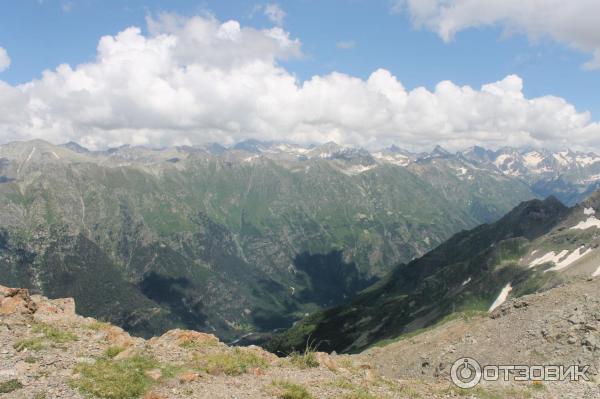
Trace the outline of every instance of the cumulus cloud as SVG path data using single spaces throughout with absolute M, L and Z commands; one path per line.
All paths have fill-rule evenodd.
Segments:
M 278 26 L 282 26 L 287 13 L 276 3 L 271 3 L 264 6 L 264 13 L 267 17 L 267 18 Z
M 10 66 L 11 60 L 7 52 L 4 48 L 0 47 L 0 72 L 1 72 L 5 70 Z
M 547 37 L 592 55 L 592 59 L 583 66 L 590 69 L 600 69 L 600 31 L 597 26 L 600 13 L 600 2 L 596 0 L 531 0 L 527 1 L 517 0 L 398 0 L 392 4 L 392 13 L 407 10 L 416 26 L 425 27 L 439 34 L 444 41 L 451 41 L 457 32 L 474 27 L 497 25 L 503 27 L 506 33 L 524 33 L 533 41 Z
M 221 22 L 211 17 L 184 18 L 177 15 L 165 14 L 148 20 L 148 35 L 133 27 L 100 39 L 95 60 L 75 67 L 65 64 L 44 72 L 40 78 L 15 87 L 0 81 L 0 139 L 4 142 L 17 139 L 42 138 L 56 143 L 74 140 L 92 148 L 100 148 L 128 143 L 158 147 L 215 141 L 228 144 L 247 138 L 313 143 L 334 141 L 345 144 L 373 147 L 395 144 L 411 148 L 429 148 L 436 144 L 457 148 L 475 144 L 492 146 L 528 144 L 555 147 L 571 146 L 576 143 L 583 147 L 600 146 L 600 125 L 592 121 L 589 112 L 580 112 L 562 98 L 551 96 L 528 98 L 524 96 L 522 79 L 513 75 L 477 88 L 442 81 L 432 90 L 420 87 L 409 90 L 386 69 L 375 70 L 366 80 L 338 72 L 301 81 L 280 65 L 282 60 L 302 56 L 300 41 L 279 27 L 261 30 L 242 26 L 236 21 Z

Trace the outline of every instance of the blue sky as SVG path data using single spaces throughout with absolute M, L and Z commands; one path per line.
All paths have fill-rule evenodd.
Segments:
M 391 70 L 408 89 L 421 85 L 431 88 L 442 79 L 477 87 L 510 74 L 520 75 L 525 83 L 524 90 L 528 97 L 551 94 L 563 97 L 580 109 L 591 111 L 595 119 L 600 119 L 600 97 L 596 94 L 600 85 L 600 71 L 587 71 L 581 67 L 589 55 L 547 39 L 532 44 L 524 35 L 503 36 L 500 28 L 489 27 L 462 31 L 451 43 L 445 43 L 433 32 L 412 27 L 408 14 L 390 13 L 390 2 L 385 0 L 298 0 L 278 2 L 286 14 L 284 25 L 291 34 L 302 41 L 305 57 L 288 64 L 289 69 L 303 79 L 337 70 L 365 78 L 376 69 L 381 67 Z M 254 0 L 223 1 L 149 0 L 134 1 L 96 0 L 67 1 L 55 0 L 23 0 L 3 3 L 0 15 L 0 44 L 11 54 L 12 66 L 0 76 L 10 83 L 21 83 L 40 76 L 42 71 L 65 62 L 73 65 L 93 59 L 98 40 L 102 35 L 114 34 L 129 26 L 145 27 L 145 16 L 164 11 L 188 15 L 211 12 L 221 20 L 235 19 L 252 26 L 265 27 L 271 24 L 262 13 L 252 11 L 261 3 Z M 336 47 L 337 42 L 354 42 L 354 48 L 342 49 Z
M 286 13 L 281 26 L 293 38 L 301 41 L 302 56 L 291 60 L 279 59 L 277 63 L 302 81 L 337 71 L 366 80 L 378 67 L 387 70 L 409 90 L 423 85 L 432 92 L 439 81 L 448 80 L 459 86 L 468 85 L 478 90 L 482 84 L 498 81 L 513 73 L 523 80 L 523 92 L 526 98 L 554 95 L 575 106 L 578 112 L 590 111 L 592 121 L 600 120 L 600 97 L 596 94 L 600 84 L 600 70 L 583 68 L 595 48 L 586 41 L 578 42 L 570 36 L 545 34 L 533 37 L 522 29 L 514 29 L 516 33 L 506 34 L 507 27 L 494 20 L 489 23 L 485 21 L 472 28 L 466 23 L 450 41 L 445 41 L 433 25 L 414 26 L 415 12 L 411 13 L 407 6 L 393 12 L 394 0 L 304 0 L 288 1 L 273 3 Z M 213 14 L 221 23 L 233 18 L 244 27 L 267 29 L 275 25 L 264 13 L 265 2 L 253 0 L 224 1 L 142 0 L 124 1 L 106 0 L 24 0 L 2 2 L 0 17 L 0 46 L 6 50 L 11 60 L 10 67 L 0 73 L 0 79 L 13 86 L 40 78 L 43 70 L 55 68 L 63 62 L 74 67 L 83 62 L 94 62 L 99 38 L 105 35 L 115 35 L 130 26 L 139 26 L 147 36 L 145 18 L 167 12 L 186 16 Z

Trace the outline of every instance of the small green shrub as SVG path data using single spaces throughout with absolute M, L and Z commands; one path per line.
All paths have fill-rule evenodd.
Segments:
M 17 390 L 23 388 L 23 386 L 21 382 L 16 379 L 12 379 L 7 381 L 0 383 L 0 393 L 9 393 Z
M 303 353 L 297 352 L 292 352 L 289 356 L 290 362 L 295 366 L 301 369 L 305 369 L 318 367 L 319 363 L 316 357 L 316 353 L 312 347 L 308 345 Z
M 44 339 L 38 337 L 34 338 L 23 339 L 18 341 L 12 346 L 18 353 L 25 350 L 29 350 L 38 351 L 44 349 L 45 345 L 44 344 Z
M 39 359 L 33 356 L 29 355 L 30 356 L 26 356 L 24 360 L 27 363 L 32 364 L 37 363 Z
M 298 384 L 287 381 L 278 380 L 272 382 L 272 386 L 271 393 L 277 396 L 278 399 L 313 399 L 313 396 L 308 392 L 306 388 Z
M 115 357 L 124 350 L 124 348 L 116 346 L 110 346 L 112 347 L 108 347 L 104 352 L 104 356 L 111 359 Z

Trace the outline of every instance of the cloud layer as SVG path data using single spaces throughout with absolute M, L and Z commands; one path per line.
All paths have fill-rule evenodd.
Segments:
M 7 52 L 4 48 L 0 47 L 0 72 L 4 71 L 5 70 L 10 66 L 11 60 Z
M 431 91 L 421 87 L 408 91 L 395 76 L 383 68 L 374 72 L 366 80 L 340 73 L 318 76 L 302 82 L 281 66 L 281 61 L 301 56 L 301 42 L 279 27 L 262 30 L 241 26 L 237 21 L 221 22 L 211 17 L 185 18 L 165 13 L 155 19 L 148 19 L 148 35 L 133 27 L 99 40 L 95 61 L 74 67 L 64 64 L 51 71 L 45 71 L 40 79 L 14 87 L 0 80 L 0 139 L 4 142 L 17 139 L 42 138 L 56 143 L 74 140 L 94 149 L 127 143 L 159 147 L 215 141 L 227 144 L 247 138 L 314 143 L 333 141 L 345 144 L 377 147 L 393 143 L 410 148 L 429 148 L 438 143 L 454 149 L 478 143 L 492 147 L 527 144 L 554 147 L 579 145 L 587 148 L 600 145 L 600 124 L 591 121 L 589 113 L 578 111 L 562 98 L 550 96 L 529 99 L 524 97 L 522 80 L 514 75 L 478 88 L 456 85 L 448 81 L 441 82 Z
M 502 26 L 507 33 L 524 33 L 533 41 L 547 37 L 592 55 L 592 59 L 583 66 L 589 69 L 600 69 L 600 29 L 598 29 L 598 19 L 600 15 L 600 1 L 596 0 L 485 0 L 397 0 L 391 11 L 399 12 L 406 8 L 410 14 L 416 26 L 422 26 L 437 32 L 443 40 L 450 41 L 458 31 L 475 27 L 497 25 Z

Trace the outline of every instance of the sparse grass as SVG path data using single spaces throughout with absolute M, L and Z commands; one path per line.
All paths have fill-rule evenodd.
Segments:
M 77 339 L 77 336 L 67 331 L 63 331 L 51 325 L 44 323 L 39 322 L 34 324 L 32 329 L 34 333 L 39 333 L 43 334 L 44 338 L 54 343 L 64 343 L 78 340 Z
M 342 396 L 343 399 L 382 399 L 382 397 L 373 395 L 363 388 L 356 388 L 355 390 Z
M 351 383 L 351 382 L 344 378 L 336 378 L 336 379 L 328 383 L 329 386 L 334 388 L 341 389 L 349 390 L 354 389 L 355 385 Z
M 163 373 L 163 377 L 172 374 L 172 370 L 150 357 L 142 355 L 137 355 L 130 358 L 119 360 L 113 360 L 105 358 L 99 359 L 95 362 L 91 364 L 87 363 L 81 363 L 76 366 L 75 371 L 79 374 L 79 378 L 72 380 L 71 385 L 81 391 L 82 393 L 108 399 L 129 399 L 139 397 L 148 391 L 156 382 L 146 374 L 147 371 L 159 368 Z
M 20 381 L 16 379 L 12 379 L 7 381 L 0 383 L 0 393 L 9 393 L 17 390 L 23 388 L 23 386 Z
M 376 396 L 372 394 L 366 389 L 363 387 L 353 383 L 345 378 L 338 378 L 328 384 L 331 387 L 345 391 L 348 391 L 341 394 L 337 396 L 344 399 L 381 399 L 381 396 Z
M 391 391 L 395 393 L 399 394 L 404 398 L 420 398 L 424 395 L 412 386 L 418 386 L 425 385 L 420 381 L 415 381 L 411 382 L 411 385 L 405 384 L 400 384 L 394 381 L 380 376 L 374 384 L 379 386 L 383 385 L 387 387 Z
M 110 327 L 112 325 L 111 324 L 106 322 L 100 321 L 94 321 L 89 324 L 85 325 L 85 327 L 91 330 L 98 331 L 104 330 Z
M 351 371 L 353 371 L 357 368 L 349 357 L 343 357 L 337 361 L 340 366 L 341 367 Z
M 47 399 L 47 396 L 45 392 L 38 392 L 34 395 L 33 399 Z
M 372 347 L 383 347 L 393 343 L 412 338 L 426 332 L 434 329 L 450 321 L 459 319 L 468 322 L 476 318 L 486 317 L 488 313 L 480 310 L 470 309 L 471 310 L 458 311 L 445 316 L 435 323 L 429 326 L 406 333 L 402 334 L 395 338 L 381 340 L 373 344 Z
M 44 349 L 45 346 L 43 338 L 39 337 L 34 338 L 29 338 L 20 340 L 15 343 L 12 347 L 18 352 L 26 350 L 38 351 Z
M 77 336 L 69 332 L 61 330 L 46 323 L 37 322 L 32 326 L 32 331 L 37 334 L 41 334 L 41 337 L 26 338 L 18 341 L 12 347 L 19 352 L 26 350 L 38 351 L 44 349 L 48 343 L 53 344 L 60 344 L 78 340 Z
M 199 341 L 191 339 L 184 339 L 179 342 L 179 345 L 181 348 L 194 350 L 199 349 L 216 347 L 219 343 L 215 341 Z
M 537 391 L 544 391 L 546 390 L 546 386 L 544 385 L 542 381 L 533 381 L 531 385 L 527 385 L 530 390 Z
M 110 346 L 112 347 L 108 347 L 104 352 L 104 356 L 111 359 L 115 357 L 125 349 L 123 347 L 115 346 Z
M 231 376 L 244 374 L 252 368 L 266 368 L 268 365 L 266 361 L 257 354 L 248 350 L 236 347 L 232 350 L 212 353 L 205 355 L 196 357 L 197 367 L 203 371 L 213 375 L 220 374 L 231 375 Z
M 518 399 L 530 399 L 532 395 L 528 391 L 514 387 L 494 389 L 486 388 L 479 386 L 471 389 L 466 389 L 451 387 L 446 390 L 447 393 L 462 397 L 475 397 L 479 399 L 501 399 L 505 398 Z
M 274 380 L 271 384 L 269 391 L 279 399 L 313 399 L 314 397 L 308 392 L 306 388 L 301 385 L 289 381 L 279 380 Z
M 33 356 L 29 355 L 30 356 L 26 356 L 24 360 L 27 363 L 32 364 L 37 363 L 37 362 L 39 359 Z

